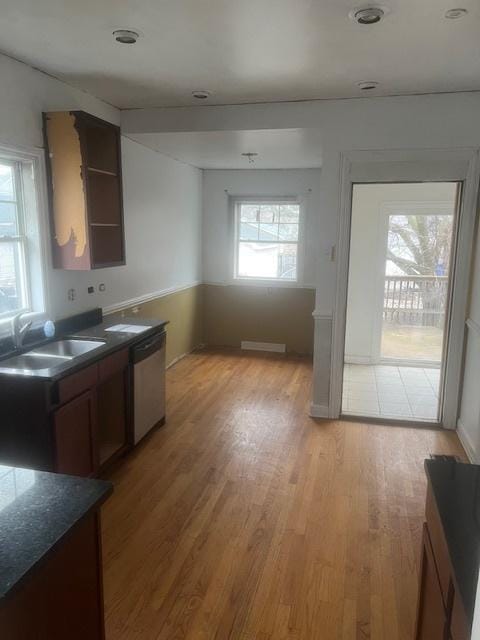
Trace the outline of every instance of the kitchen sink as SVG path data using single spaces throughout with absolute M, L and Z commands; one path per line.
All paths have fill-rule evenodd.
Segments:
M 56 341 L 34 349 L 26 354 L 28 356 L 46 356 L 52 358 L 60 358 L 70 360 L 105 345 L 104 341 L 98 340 L 66 339 Z
M 35 348 L 30 351 L 20 355 L 12 357 L 0 362 L 0 370 L 13 372 L 18 371 L 25 372 L 43 369 L 52 369 L 100 347 L 104 345 L 106 341 L 98 340 L 63 339 Z
M 58 358 L 33 354 L 29 353 L 13 357 L 1 362 L 0 363 L 0 369 L 18 370 L 22 370 L 26 371 L 31 370 L 48 369 L 56 366 L 67 360 L 66 358 Z

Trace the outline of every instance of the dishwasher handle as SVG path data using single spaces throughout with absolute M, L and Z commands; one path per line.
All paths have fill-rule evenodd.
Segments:
M 138 363 L 145 359 L 165 346 L 166 340 L 166 332 L 161 332 L 146 339 L 132 348 L 132 360 L 134 364 Z

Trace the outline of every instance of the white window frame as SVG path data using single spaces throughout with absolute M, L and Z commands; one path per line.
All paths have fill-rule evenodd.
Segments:
M 274 196 L 230 196 L 229 202 L 231 225 L 231 250 L 230 254 L 233 258 L 233 263 L 231 284 L 243 284 L 262 285 L 270 287 L 298 287 L 303 281 L 304 257 L 304 204 L 301 198 L 297 196 L 282 196 L 278 197 Z M 273 244 L 297 244 L 297 251 L 296 279 L 269 278 L 238 275 L 239 241 L 240 218 L 239 212 L 242 204 L 299 204 L 299 212 L 298 237 L 297 241 L 278 241 Z
M 0 235 L 0 244 L 16 246 L 19 248 L 19 273 L 15 273 L 16 281 L 17 286 L 21 293 L 21 297 L 24 302 L 24 306 L 16 309 L 0 313 L 0 320 L 11 317 L 19 313 L 28 313 L 31 309 L 31 296 L 29 272 L 27 264 L 28 257 L 27 240 L 25 225 L 25 214 L 23 192 L 22 169 L 21 163 L 0 156 L 0 163 L 5 166 L 10 166 L 12 170 L 14 187 L 17 235 Z M 2 200 L 0 197 L 0 202 L 5 203 L 10 203 L 13 201 Z
M 26 302 L 25 308 L 2 313 L 0 317 L 0 335 L 6 335 L 10 333 L 9 320 L 18 313 L 22 313 L 25 320 L 41 321 L 47 317 L 50 306 L 47 283 L 47 270 L 50 258 L 47 249 L 48 236 L 45 159 L 43 148 L 15 147 L 0 143 L 0 158 L 3 163 L 14 165 L 16 174 L 16 185 L 19 189 L 16 195 L 18 206 L 18 235 L 0 238 L 0 242 L 20 242 L 23 247 L 24 280 L 25 284 Z

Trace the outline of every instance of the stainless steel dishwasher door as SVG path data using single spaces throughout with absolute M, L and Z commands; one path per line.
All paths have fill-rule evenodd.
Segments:
M 136 444 L 154 427 L 165 418 L 165 366 L 166 334 L 163 332 L 147 339 L 133 348 L 134 378 L 134 443 Z

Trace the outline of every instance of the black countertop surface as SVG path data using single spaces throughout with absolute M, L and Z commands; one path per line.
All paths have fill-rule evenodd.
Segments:
M 454 575 L 469 622 L 472 624 L 480 563 L 480 466 L 447 460 L 425 460 L 425 469 L 431 486 L 444 531 Z
M 113 487 L 110 482 L 76 477 L 0 465 L 0 602 L 24 581 L 37 564 L 42 562 L 68 532 L 73 527 L 87 514 L 98 507 L 112 493 Z
M 103 358 L 114 351 L 127 346 L 131 346 L 139 342 L 162 329 L 169 321 L 157 319 L 106 317 L 103 321 L 85 329 L 75 332 L 57 336 L 51 340 L 43 340 L 37 345 L 43 345 L 65 338 L 78 338 L 98 340 L 105 342 L 97 348 L 71 360 L 64 361 L 50 368 L 36 369 L 27 369 L 7 368 L 8 362 L 13 354 L 0 360 L 0 375 L 15 376 L 44 379 L 50 381 L 55 381 Z M 107 331 L 108 328 L 118 324 L 148 327 L 140 333 L 132 333 Z M 34 350 L 34 345 L 29 345 L 28 350 Z

